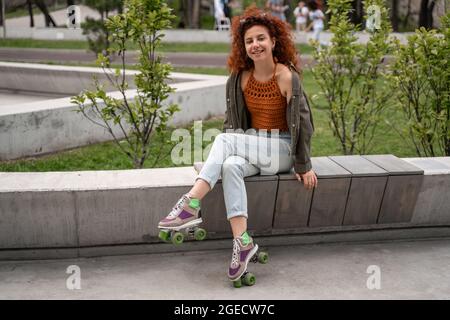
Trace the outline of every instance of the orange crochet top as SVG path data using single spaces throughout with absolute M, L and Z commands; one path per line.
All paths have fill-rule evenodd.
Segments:
M 253 75 L 253 69 L 244 91 L 244 96 L 247 107 L 251 115 L 251 127 L 257 129 L 279 129 L 280 131 L 288 131 L 289 129 L 287 124 L 286 115 L 287 102 L 285 97 L 282 95 L 275 76 L 275 69 L 271 79 L 266 82 L 261 82 L 256 80 Z

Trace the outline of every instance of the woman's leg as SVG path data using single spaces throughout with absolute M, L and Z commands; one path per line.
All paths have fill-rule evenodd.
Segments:
M 281 170 L 286 170 L 286 161 L 279 155 L 284 153 L 289 154 L 289 149 L 277 139 L 271 139 L 267 137 L 248 134 L 230 133 L 222 133 L 216 136 L 208 157 L 201 170 L 197 178 L 206 181 L 210 186 L 210 190 L 212 190 L 220 175 L 222 170 L 222 166 L 226 159 L 231 156 L 238 156 L 248 160 L 249 163 L 259 168 L 262 175 L 270 175 L 275 174 Z M 281 153 L 280 150 L 281 145 L 284 149 Z
M 258 174 L 260 171 L 257 167 L 249 163 L 245 158 L 238 156 L 231 156 L 226 159 L 222 166 L 222 181 L 223 191 L 227 215 L 227 219 L 229 220 L 234 238 L 240 237 L 247 229 L 247 195 L 244 181 L 244 177 L 251 176 Z
M 247 231 L 247 217 L 239 216 L 235 216 L 237 217 L 232 218 L 229 220 L 231 227 L 233 235 L 233 238 L 236 238 L 242 236 L 243 233 Z
M 249 159 L 255 159 L 255 150 L 263 153 L 267 151 L 263 158 L 268 158 L 270 162 L 276 163 L 276 165 L 265 165 L 259 168 L 258 163 L 253 164 L 248 160 L 239 156 L 232 156 L 226 159 L 222 167 L 222 180 L 225 202 L 227 210 L 227 217 L 230 223 L 233 234 L 233 252 L 230 265 L 228 271 L 228 276 L 230 280 L 234 281 L 240 278 L 247 268 L 248 263 L 251 258 L 258 250 L 258 246 L 247 232 L 247 197 L 245 188 L 244 177 L 256 174 L 259 171 L 265 174 L 276 174 L 276 173 L 289 170 L 293 166 L 293 161 L 290 152 L 290 144 L 287 140 L 277 139 L 274 144 L 263 141 L 268 138 L 252 137 L 251 140 L 256 141 L 260 148 L 254 149 L 247 154 Z M 258 215 L 258 211 L 251 214 Z
M 210 152 L 208 158 L 200 172 L 193 187 L 188 194 L 183 196 L 165 219 L 160 222 L 159 227 L 172 227 L 187 224 L 191 220 L 198 221 L 202 219 L 198 217 L 199 209 L 199 203 L 190 201 L 193 199 L 201 199 L 211 190 L 212 190 L 222 171 L 222 167 L 226 159 L 234 155 L 241 157 L 248 162 L 251 166 L 259 169 L 262 175 L 275 174 L 280 171 L 289 170 L 292 164 L 289 154 L 289 144 L 280 142 L 278 139 L 271 139 L 263 136 L 229 133 L 218 135 L 215 139 Z M 232 210 L 226 210 L 230 220 L 234 215 L 241 216 L 247 216 L 246 194 L 245 196 L 245 205 L 241 205 L 241 212 L 237 212 Z M 239 218 L 235 224 L 234 229 L 238 231 L 246 227 Z M 241 190 L 236 199 L 244 199 L 245 190 L 245 186 L 235 190 Z M 232 192 L 225 192 L 226 197 L 233 199 Z M 251 173 L 251 170 L 244 176 L 257 174 L 258 172 Z M 180 216 L 181 212 L 189 212 L 184 214 Z M 232 179 L 233 183 L 235 183 L 236 179 Z M 282 154 L 287 155 L 282 158 Z M 243 185 L 243 176 L 241 179 Z
M 197 179 L 194 184 L 190 191 L 187 193 L 193 198 L 195 198 L 200 200 L 204 198 L 204 197 L 210 190 L 210 185 L 205 180 L 201 179 Z

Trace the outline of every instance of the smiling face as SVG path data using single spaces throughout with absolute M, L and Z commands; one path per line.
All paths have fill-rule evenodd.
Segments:
M 270 37 L 268 30 L 265 26 L 255 25 L 250 28 L 245 32 L 244 39 L 245 47 L 247 54 L 254 62 L 273 59 L 272 51 L 275 44 L 275 40 Z

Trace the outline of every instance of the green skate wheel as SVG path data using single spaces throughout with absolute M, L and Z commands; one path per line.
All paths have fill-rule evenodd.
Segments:
M 159 234 L 159 238 L 163 241 L 168 242 L 170 239 L 170 232 L 167 230 L 160 230 Z
M 201 241 L 205 239 L 206 238 L 206 234 L 207 234 L 206 230 L 202 228 L 197 228 L 194 232 L 194 238 L 197 240 Z
M 172 238 L 172 243 L 176 245 L 178 245 L 182 243 L 184 239 L 184 235 L 180 232 L 177 232 L 173 233 L 173 234 L 171 238 Z
M 244 276 L 243 281 L 243 283 L 248 286 L 252 286 L 254 285 L 256 281 L 256 277 L 252 273 L 248 273 Z
M 258 262 L 262 264 L 264 264 L 268 263 L 268 259 L 269 257 L 267 252 L 259 252 L 258 257 Z
M 242 280 L 240 279 L 233 281 L 233 284 L 235 288 L 239 288 L 242 287 Z

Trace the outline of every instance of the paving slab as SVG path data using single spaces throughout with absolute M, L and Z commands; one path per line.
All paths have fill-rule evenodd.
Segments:
M 450 299 L 450 238 L 429 240 L 347 244 L 343 243 L 312 245 L 288 245 L 269 247 L 270 260 L 268 265 L 252 265 L 251 270 L 258 278 L 254 287 L 233 288 L 225 273 L 231 256 L 231 240 L 229 249 L 175 253 L 55 260 L 0 262 L 0 299 L 204 299 L 246 299 L 288 299 Z M 77 266 L 80 274 L 80 289 L 68 290 L 67 281 Z

